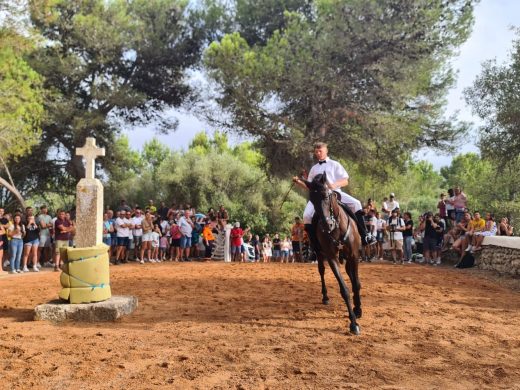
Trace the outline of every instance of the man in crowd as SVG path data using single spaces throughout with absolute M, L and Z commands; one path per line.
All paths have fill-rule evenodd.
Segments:
M 130 221 L 126 217 L 126 211 L 117 211 L 116 213 L 117 217 L 115 221 L 116 232 L 117 242 L 117 249 L 114 264 L 118 265 L 120 261 L 125 261 L 126 250 L 128 245 L 129 238 L 131 225 Z
M 192 233 L 194 225 L 190 218 L 190 210 L 185 210 L 183 216 L 179 219 L 178 224 L 180 231 L 182 235 L 180 244 L 181 256 L 181 260 L 184 252 L 184 261 L 189 261 L 191 242 Z
M 473 247 L 472 242 L 473 244 L 473 238 L 475 234 L 475 233 L 484 231 L 485 229 L 485 221 L 481 216 L 479 212 L 480 211 L 475 211 L 473 215 L 473 219 L 469 222 L 469 229 L 466 235 L 468 245 L 465 251 L 472 251 Z
M 388 201 L 384 202 L 384 206 L 386 203 L 386 207 L 383 210 L 384 213 L 390 216 L 393 210 L 395 209 L 399 209 L 399 204 L 395 199 L 395 195 L 394 193 L 390 193 L 390 198 Z
M 240 223 L 236 222 L 233 228 L 230 233 L 231 243 L 231 247 L 232 261 L 240 262 L 241 258 L 242 248 L 242 241 L 243 231 L 240 227 Z
M 229 215 L 227 211 L 222 204 L 221 204 L 217 213 L 217 219 L 219 226 L 220 224 L 221 229 L 225 229 L 224 228 L 227 224 L 228 218 L 229 220 Z
M 40 213 L 37 217 L 36 222 L 40 230 L 39 245 L 39 252 L 38 256 L 40 260 L 43 265 L 50 263 L 51 259 L 51 249 L 52 245 L 51 241 L 52 227 L 53 227 L 52 218 L 48 213 L 48 209 L 46 205 L 40 206 Z
M 54 226 L 55 236 L 55 255 L 54 270 L 59 271 L 61 264 L 60 252 L 60 248 L 64 248 L 69 247 L 69 242 L 71 238 L 71 234 L 74 232 L 74 228 L 70 220 L 66 218 L 66 214 L 64 210 L 59 210 L 57 216 Z
M 295 217 L 294 223 L 291 229 L 291 234 L 292 246 L 295 262 L 302 262 L 302 255 L 301 257 L 303 246 L 304 230 L 304 226 L 299 217 Z
M 135 216 L 132 218 L 131 222 L 133 226 L 132 234 L 134 243 L 134 249 L 135 257 L 136 261 L 140 261 L 139 254 L 141 253 L 143 233 L 142 226 L 143 217 L 141 208 L 137 207 L 135 211 Z
M 281 240 L 278 233 L 277 232 L 274 236 L 272 241 L 273 245 L 273 260 L 276 261 L 280 261 L 281 257 Z
M 391 215 L 389 219 L 387 228 L 389 232 L 390 245 L 392 252 L 393 263 L 396 264 L 397 260 L 403 265 L 403 236 L 402 232 L 405 228 L 405 224 L 403 220 L 399 215 L 399 209 L 396 208 L 392 210 Z
M 155 205 L 154 206 L 154 202 L 151 198 L 148 203 L 147 209 L 149 209 L 151 213 L 155 215 L 157 211 L 157 209 Z
M 318 161 L 311 169 L 308 176 L 308 180 L 312 181 L 316 175 L 326 173 L 328 183 L 327 186 L 340 194 L 342 203 L 346 204 L 354 215 L 363 246 L 375 243 L 375 239 L 367 234 L 364 220 L 361 202 L 355 198 L 345 193 L 341 189 L 349 184 L 349 175 L 340 163 L 328 157 L 328 148 L 326 143 L 320 142 L 315 144 L 314 149 L 314 154 Z M 304 221 L 305 227 L 314 250 L 318 252 L 320 249 L 315 230 L 312 224 L 312 218 L 314 214 L 314 205 L 309 201 L 304 211 Z M 297 177 L 293 177 L 293 181 L 301 187 L 308 190 L 306 184 Z
M 160 208 L 157 211 L 158 214 L 161 220 L 163 221 L 168 219 L 168 216 L 169 208 L 165 206 L 165 202 L 161 202 L 160 204 Z
M 125 199 L 121 199 L 120 201 L 120 205 L 117 210 L 118 211 L 130 212 L 132 211 L 130 207 L 131 206 L 128 206 Z

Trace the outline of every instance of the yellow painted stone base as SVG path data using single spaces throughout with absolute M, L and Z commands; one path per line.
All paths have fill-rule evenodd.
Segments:
M 74 304 L 104 301 L 111 297 L 111 293 L 109 273 L 108 245 L 102 244 L 93 247 L 83 248 L 61 248 L 60 255 L 63 260 L 63 271 L 60 277 L 60 281 L 63 288 L 59 294 L 60 298 Z

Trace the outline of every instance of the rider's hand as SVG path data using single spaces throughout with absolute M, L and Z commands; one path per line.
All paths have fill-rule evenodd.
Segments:
M 296 183 L 300 182 L 300 179 L 296 176 L 295 175 L 292 179 L 293 182 Z

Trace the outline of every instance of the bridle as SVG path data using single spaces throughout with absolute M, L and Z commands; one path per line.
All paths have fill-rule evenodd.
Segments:
M 343 243 L 349 235 L 351 228 L 350 224 L 351 222 L 347 214 L 347 228 L 346 232 L 344 236 L 338 240 L 334 238 L 332 233 L 336 230 L 340 228 L 339 211 L 337 216 L 334 215 L 333 200 L 332 198 L 337 196 L 335 192 L 329 189 L 326 194 L 325 198 L 321 200 L 322 205 L 326 198 L 328 205 L 328 209 L 330 215 L 326 216 L 322 207 L 321 217 L 319 225 L 322 232 L 326 233 L 333 244 L 335 246 L 340 250 L 343 246 Z M 341 207 L 338 203 L 337 205 L 338 209 Z M 316 193 L 320 191 L 315 190 Z

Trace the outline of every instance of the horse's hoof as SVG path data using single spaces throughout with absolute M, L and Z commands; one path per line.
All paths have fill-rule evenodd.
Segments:
M 323 299 L 322 302 L 323 305 L 328 305 L 329 303 L 329 299 Z
M 362 309 L 359 307 L 355 307 L 353 311 L 354 311 L 354 313 L 358 319 L 362 317 Z
M 350 327 L 350 332 L 355 335 L 360 335 L 360 329 L 359 325 L 355 324 L 351 324 Z

